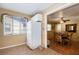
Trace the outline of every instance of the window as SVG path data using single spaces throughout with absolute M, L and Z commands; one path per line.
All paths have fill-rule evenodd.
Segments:
M 20 22 L 16 20 L 13 20 L 13 26 L 12 24 L 13 28 L 13 34 L 20 34 Z
M 56 32 L 61 32 L 61 24 L 56 24 Z
M 23 17 L 12 16 L 4 15 L 3 19 L 4 21 L 3 20 L 4 28 L 4 35 L 13 34 L 13 35 L 22 34 L 26 33 L 26 27 L 27 19 L 26 19 Z
M 47 24 L 47 31 L 51 31 L 52 26 L 50 25 L 52 24 Z

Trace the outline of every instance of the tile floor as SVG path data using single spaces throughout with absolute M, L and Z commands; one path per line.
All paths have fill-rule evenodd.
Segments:
M 61 54 L 49 48 L 45 49 L 40 50 L 42 49 L 37 49 L 33 50 L 29 49 L 26 45 L 23 45 L 15 47 L 4 49 L 0 49 L 0 55 L 61 55 Z

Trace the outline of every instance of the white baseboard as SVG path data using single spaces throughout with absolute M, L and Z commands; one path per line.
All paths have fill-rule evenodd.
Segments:
M 14 47 L 19 46 L 25 44 L 25 42 L 20 44 L 14 45 L 13 45 L 5 47 L 0 48 L 0 49 L 4 49 Z

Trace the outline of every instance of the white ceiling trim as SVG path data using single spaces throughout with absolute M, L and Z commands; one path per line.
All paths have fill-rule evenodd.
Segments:
M 49 7 L 48 10 L 44 11 L 45 15 L 49 15 L 53 13 L 63 9 L 71 6 L 76 4 L 78 3 L 60 3 L 55 5 L 53 6 L 55 7 Z

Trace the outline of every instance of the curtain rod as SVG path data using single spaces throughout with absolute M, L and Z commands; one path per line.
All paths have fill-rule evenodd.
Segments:
M 18 16 L 16 15 L 12 15 L 7 13 L 3 13 L 2 15 L 1 13 L 1 16 L 5 15 L 12 16 Z M 17 17 L 25 17 L 23 18 L 28 19 L 28 17 L 20 16 Z
M 12 15 L 7 13 L 3 13 L 2 15 L 1 13 L 1 23 L 3 23 L 3 15 L 14 16 L 15 16 L 17 15 Z M 25 16 L 24 18 L 28 20 L 27 16 L 26 18 Z M 22 16 L 18 16 L 19 17 L 24 17 Z

